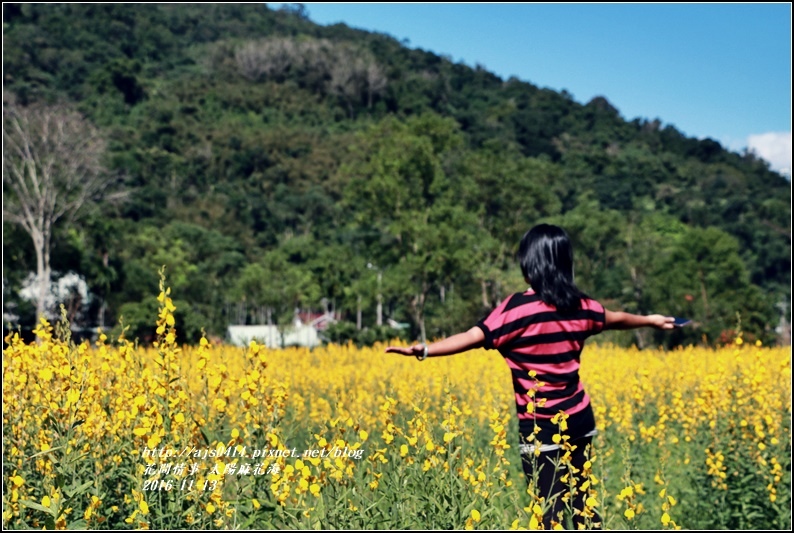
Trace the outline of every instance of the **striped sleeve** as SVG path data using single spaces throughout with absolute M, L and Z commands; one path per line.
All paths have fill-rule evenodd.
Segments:
M 605 312 L 605 308 L 597 301 L 589 298 L 583 300 L 582 303 L 584 309 L 591 311 L 590 316 L 590 326 L 589 330 L 591 336 L 602 332 L 605 328 L 606 323 Z
M 495 336 L 493 331 L 497 330 L 503 326 L 505 322 L 505 310 L 513 296 L 511 296 L 502 301 L 490 314 L 479 321 L 476 325 L 478 327 L 483 331 L 485 337 L 484 344 L 484 348 L 489 349 L 493 349 L 497 348 L 494 343 Z
M 582 308 L 572 315 L 560 316 L 555 309 L 542 302 L 536 293 L 516 293 L 506 299 L 487 316 L 477 323 L 485 335 L 484 348 L 489 349 L 497 349 L 508 344 L 514 347 L 536 344 L 546 344 L 558 342 L 582 342 L 588 337 L 602 332 L 605 327 L 605 312 L 603 307 L 598 301 L 587 298 L 582 300 Z

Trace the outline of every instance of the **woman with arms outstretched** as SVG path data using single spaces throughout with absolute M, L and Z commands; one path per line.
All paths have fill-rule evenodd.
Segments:
M 572 246 L 566 231 L 556 226 L 541 223 L 528 231 L 521 240 L 517 256 L 525 279 L 530 286 L 527 291 L 509 296 L 473 328 L 428 345 L 418 344 L 408 347 L 387 347 L 386 352 L 415 356 L 421 361 L 428 357 L 451 355 L 476 348 L 497 349 L 511 369 L 521 441 L 522 465 L 529 484 L 534 485 L 536 494 L 554 502 L 544 517 L 544 528 L 550 529 L 552 520 L 559 520 L 559 513 L 566 507 L 561 498 L 568 486 L 559 479 L 565 474 L 556 469 L 561 449 L 559 438 L 553 439 L 561 430 L 559 413 L 565 413 L 564 433 L 572 450 L 570 462 L 575 469 L 582 471 L 596 427 L 590 400 L 579 378 L 580 355 L 586 339 L 607 329 L 626 329 L 649 327 L 665 330 L 674 328 L 674 318 L 656 314 L 645 316 L 606 310 L 600 303 L 581 292 L 574 283 Z M 585 525 L 583 493 L 573 499 L 573 527 Z M 601 519 L 597 515 L 588 522 L 596 527 Z

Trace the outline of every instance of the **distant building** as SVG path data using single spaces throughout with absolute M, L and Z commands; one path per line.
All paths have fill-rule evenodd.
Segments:
M 339 316 L 329 313 L 306 313 L 296 312 L 293 323 L 289 326 L 283 328 L 283 338 L 276 325 L 229 325 L 227 332 L 228 340 L 231 344 L 239 346 L 247 346 L 252 340 L 256 340 L 270 348 L 278 348 L 291 346 L 314 347 L 323 343 L 319 333 L 327 328 L 331 324 L 338 320 Z
M 283 338 L 277 327 L 273 325 L 229 325 L 227 333 L 229 343 L 238 346 L 248 346 L 253 339 L 269 348 L 277 348 L 293 346 L 313 347 L 321 345 L 321 341 L 317 331 L 314 327 L 306 325 L 292 325 L 284 328 Z
M 296 315 L 296 323 L 301 325 L 306 324 L 311 326 L 320 331 L 326 330 L 329 325 L 334 323 L 342 318 L 339 314 L 325 313 L 298 312 Z

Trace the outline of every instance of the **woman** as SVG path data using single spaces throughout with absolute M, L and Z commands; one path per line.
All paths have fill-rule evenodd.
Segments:
M 590 400 L 579 379 L 579 360 L 585 339 L 604 330 L 649 327 L 666 330 L 674 327 L 674 318 L 656 314 L 645 316 L 606 310 L 600 303 L 581 292 L 574 283 L 572 246 L 566 231 L 556 226 L 541 223 L 528 231 L 521 240 L 518 257 L 525 280 L 531 287 L 526 291 L 509 296 L 473 328 L 429 345 L 417 344 L 410 347 L 388 347 L 385 351 L 415 356 L 421 361 L 428 357 L 450 355 L 481 347 L 499 350 L 512 373 L 521 442 L 522 465 L 528 482 L 538 495 L 553 503 L 544 514 L 544 526 L 549 530 L 552 520 L 560 521 L 560 513 L 565 507 L 562 496 L 569 486 L 561 480 L 565 472 L 557 468 L 562 445 L 571 453 L 569 459 L 574 471 L 582 471 L 596 427 Z M 585 492 L 581 491 L 573 501 L 575 529 L 586 522 L 584 514 Z M 590 525 L 598 525 L 601 519 L 596 515 L 590 519 Z

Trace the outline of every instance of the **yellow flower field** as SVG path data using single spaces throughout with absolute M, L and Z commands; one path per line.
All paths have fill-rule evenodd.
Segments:
M 65 332 L 44 323 L 38 330 L 40 344 L 23 344 L 15 334 L 6 338 L 3 369 L 3 528 L 195 529 L 234 528 L 518 529 L 536 527 L 547 501 L 529 493 L 520 468 L 510 372 L 497 352 L 481 350 L 419 362 L 413 358 L 384 353 L 385 346 L 270 350 L 253 342 L 248 348 L 213 346 L 203 338 L 200 347 L 178 347 L 169 290 L 159 294 L 158 345 L 143 350 L 125 338 L 73 345 Z M 743 344 L 739 341 L 718 349 L 693 347 L 671 351 L 631 350 L 589 343 L 582 355 L 582 378 L 593 402 L 599 428 L 585 483 L 571 491 L 587 491 L 587 509 L 599 511 L 607 528 L 631 529 L 688 528 L 784 529 L 790 524 L 791 392 L 791 350 Z

